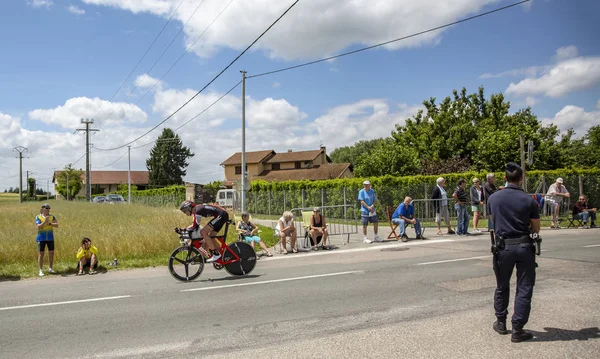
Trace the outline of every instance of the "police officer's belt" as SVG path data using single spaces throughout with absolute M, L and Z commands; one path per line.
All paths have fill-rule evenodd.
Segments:
M 527 243 L 533 243 L 532 239 L 528 236 L 521 236 L 523 237 L 504 239 L 505 246 L 506 245 L 524 244 Z

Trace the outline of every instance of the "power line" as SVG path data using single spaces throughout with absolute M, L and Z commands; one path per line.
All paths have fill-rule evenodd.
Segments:
M 146 56 L 150 50 L 164 31 L 182 4 L 186 0 L 182 0 L 177 7 L 172 13 L 152 42 L 148 47 L 142 56 L 120 85 L 119 87 L 113 94 L 108 101 L 109 102 L 113 100 L 114 98 L 134 72 Z M 104 105 L 103 103 L 99 112 L 103 109 Z
M 176 110 L 162 121 L 146 132 L 142 135 L 131 141 L 123 145 L 114 148 L 108 149 L 96 149 L 99 150 L 109 151 L 119 149 L 127 146 L 144 137 L 158 127 L 164 123 L 186 106 L 209 86 L 218 78 L 242 56 L 261 38 L 282 18 L 301 0 L 296 0 L 292 5 L 288 7 L 286 11 L 282 14 L 265 30 L 247 47 L 232 61 L 201 89 Z
M 519 2 L 515 3 L 482 13 L 453 22 L 426 30 L 422 31 L 406 36 L 359 49 L 347 52 L 333 56 L 288 67 L 266 72 L 246 77 L 249 79 L 259 77 L 303 67 L 349 55 L 379 47 L 396 42 L 404 40 L 431 32 L 465 22 L 497 12 L 523 4 L 531 0 L 524 0 Z
M 180 56 L 162 76 L 156 81 L 154 85 L 147 90 L 139 99 L 136 103 L 137 104 L 149 93 L 161 82 L 164 78 L 179 62 L 194 46 L 199 39 L 202 38 L 205 33 L 229 6 L 234 0 L 230 0 L 229 2 L 219 13 L 212 21 L 204 30 L 195 40 L 192 44 L 187 47 L 186 49 Z
M 145 74 L 149 74 L 169 49 L 174 42 L 185 28 L 189 22 L 205 1 L 206 0 L 202 0 L 189 17 L 185 23 L 179 30 L 159 56 L 145 73 Z M 138 87 L 139 86 L 136 82 L 133 87 L 126 96 L 125 99 L 129 98 Z M 106 120 L 114 114 L 114 109 L 101 121 L 102 122 Z M 152 87 L 156 86 L 156 82 Z M 136 102 L 139 103 L 141 99 Z M 160 81 L 158 79 L 157 83 Z

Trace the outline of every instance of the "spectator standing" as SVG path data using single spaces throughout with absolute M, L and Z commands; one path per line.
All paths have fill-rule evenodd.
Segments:
M 480 182 L 478 178 L 473 178 L 472 181 L 473 185 L 470 190 L 471 207 L 473 214 L 473 223 L 474 227 L 473 232 L 478 234 L 482 232 L 478 229 L 478 225 L 484 202 L 484 193 L 483 189 L 480 185 Z
M 295 247 L 297 238 L 293 214 L 289 211 L 285 211 L 282 215 L 278 222 L 276 229 L 276 234 L 280 236 L 281 244 L 282 242 L 281 254 L 287 254 L 287 237 L 290 237 L 291 243 L 291 249 L 293 253 L 298 253 Z
M 570 194 L 566 188 L 563 183 L 563 179 L 559 176 L 554 184 L 550 185 L 550 186 L 546 195 L 546 199 L 547 203 L 551 206 L 552 213 L 551 228 L 559 228 L 558 218 L 561 204 L 564 198 L 569 198 Z
M 436 214 L 436 222 L 438 231 L 437 234 L 442 235 L 441 225 L 441 221 L 443 218 L 448 230 L 447 234 L 455 234 L 450 224 L 449 218 L 448 201 L 447 193 L 445 189 L 445 180 L 443 177 L 439 177 L 436 181 L 436 186 L 433 190 L 431 197 L 434 201 L 433 200 L 433 204 Z
M 374 235 L 374 242 L 380 242 L 384 241 L 378 236 L 378 222 L 375 203 L 376 203 L 377 199 L 375 192 L 371 187 L 370 181 L 367 180 L 363 182 L 364 188 L 360 190 L 358 195 L 358 199 L 361 204 L 361 223 L 363 227 L 364 243 L 371 243 L 367 236 L 367 227 L 369 222 L 373 223 Z
M 81 246 L 76 255 L 78 261 L 78 265 L 79 269 L 78 275 L 84 275 L 84 267 L 89 267 L 88 273 L 91 275 L 96 274 L 96 269 L 98 261 L 97 257 L 98 249 L 91 243 L 91 239 L 85 237 L 82 239 Z
M 400 225 L 400 233 L 402 241 L 405 242 L 409 239 L 405 232 L 406 223 L 413 224 L 415 231 L 416 235 L 416 239 L 426 239 L 422 236 L 420 222 L 415 216 L 414 213 L 414 207 L 412 203 L 412 197 L 407 196 L 401 204 L 397 208 L 394 212 L 392 216 L 392 223 Z
M 495 177 L 494 173 L 488 173 L 486 176 L 486 181 L 483 186 L 484 192 L 484 201 L 487 202 L 487 199 L 494 193 L 500 189 L 504 189 L 504 186 L 497 188 L 495 184 Z M 488 213 L 487 217 L 488 223 L 488 232 L 492 230 L 493 228 L 493 224 L 489 215 Z
M 587 196 L 583 195 L 580 195 L 578 200 L 575 204 L 572 211 L 573 218 L 577 218 L 582 219 L 584 224 L 583 228 L 596 228 L 597 226 L 595 224 L 596 218 L 597 208 L 590 208 L 588 201 Z M 588 227 L 587 222 L 591 217 L 591 225 Z
M 458 224 L 457 235 L 467 235 L 468 233 L 469 216 L 467 212 L 467 195 L 465 190 L 468 182 L 464 179 L 460 179 L 454 192 L 453 193 L 453 197 L 456 201 L 455 205 L 455 209 L 457 213 L 458 220 Z
M 38 247 L 38 253 L 39 275 L 40 277 L 45 276 L 42 269 L 43 267 L 44 255 L 46 246 L 48 249 L 48 257 L 49 265 L 48 272 L 52 274 L 57 273 L 53 270 L 54 250 L 54 242 L 53 229 L 58 227 L 58 223 L 56 217 L 50 213 L 50 204 L 45 204 L 41 206 L 40 214 L 36 216 L 35 221 L 38 232 L 36 239 Z

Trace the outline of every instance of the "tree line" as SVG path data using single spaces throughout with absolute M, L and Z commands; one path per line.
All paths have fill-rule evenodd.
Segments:
M 573 128 L 562 134 L 555 124 L 544 125 L 529 107 L 510 114 L 510 104 L 502 94 L 492 94 L 488 100 L 484 94 L 484 90 L 481 86 L 477 93 L 467 94 L 465 87 L 459 92 L 455 91 L 438 104 L 435 97 L 423 102 L 425 108 L 401 125 L 397 124 L 389 137 L 357 142 L 353 145 L 335 149 L 329 156 L 334 163 L 353 163 L 355 176 L 360 177 L 391 175 L 397 176 L 410 175 L 428 175 L 444 173 L 458 173 L 468 171 L 501 171 L 508 161 L 520 162 L 520 134 L 524 136 L 526 143 L 531 139 L 534 148 L 533 163 L 528 169 L 537 170 L 552 170 L 562 168 L 600 168 L 600 125 L 592 126 L 584 136 L 576 138 Z

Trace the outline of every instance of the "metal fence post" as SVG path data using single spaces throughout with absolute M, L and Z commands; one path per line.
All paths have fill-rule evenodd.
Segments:
M 580 174 L 578 177 L 579 181 L 579 195 L 581 195 L 585 193 L 584 191 L 583 184 L 583 175 Z
M 325 189 L 323 188 L 321 188 L 321 207 L 324 207 L 325 205 L 325 191 L 324 193 Z
M 304 208 L 305 206 L 305 198 L 306 192 L 304 188 L 302 188 L 301 191 L 301 207 Z
M 346 187 L 344 187 L 343 190 L 343 197 L 344 201 L 343 214 L 345 220 L 347 215 L 347 210 L 346 203 L 347 205 L 346 196 Z
M 269 188 L 268 195 L 268 214 L 271 215 L 271 191 Z
M 285 212 L 286 204 L 286 191 L 284 188 L 283 193 L 284 200 L 283 203 L 283 209 Z

